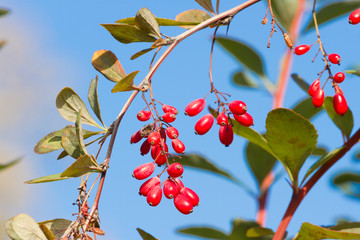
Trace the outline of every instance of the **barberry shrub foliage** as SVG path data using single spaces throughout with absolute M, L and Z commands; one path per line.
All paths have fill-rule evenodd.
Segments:
M 156 17 L 148 8 L 141 8 L 135 16 L 118 20 L 114 23 L 101 25 L 122 45 L 137 42 L 149 42 L 149 47 L 130 56 L 133 60 L 145 54 L 153 53 L 149 71 L 143 80 L 135 86 L 134 81 L 139 71 L 127 73 L 114 53 L 109 50 L 98 50 L 93 54 L 92 65 L 101 75 L 91 79 L 87 99 L 93 114 L 78 94 L 68 86 L 62 89 L 56 98 L 56 106 L 61 116 L 72 124 L 50 133 L 36 144 L 34 151 L 40 155 L 59 150 L 58 159 L 73 158 L 73 163 L 62 172 L 29 180 L 28 184 L 42 183 L 77 178 L 81 179 L 78 195 L 75 202 L 78 211 L 74 220 L 54 219 L 37 223 L 27 214 L 20 214 L 8 220 L 5 227 L 10 239 L 95 239 L 104 232 L 99 220 L 102 189 L 104 185 L 116 137 L 129 138 L 130 144 L 137 144 L 145 162 L 134 166 L 133 177 L 139 181 L 139 193 L 152 208 L 162 203 L 164 197 L 172 201 L 179 214 L 195 214 L 201 198 L 194 189 L 202 186 L 185 186 L 181 179 L 188 166 L 224 177 L 246 190 L 258 203 L 258 213 L 254 221 L 234 220 L 230 234 L 211 227 L 190 227 L 178 229 L 179 233 L 210 239 L 286 239 L 286 229 L 296 210 L 307 194 L 324 174 L 360 140 L 360 129 L 353 133 L 354 117 L 350 108 L 353 103 L 345 100 L 346 93 L 338 86 L 347 82 L 344 76 L 359 75 L 359 69 L 342 69 L 340 53 L 325 51 L 326 40 L 321 38 L 321 25 L 343 15 L 349 16 L 349 24 L 359 27 L 360 17 L 360 1 L 340 1 L 324 2 L 297 0 L 283 1 L 279 0 L 265 1 L 267 9 L 261 23 L 270 29 L 269 39 L 264 44 L 269 47 L 273 36 L 280 33 L 287 48 L 277 83 L 271 82 L 265 72 L 262 58 L 258 52 L 243 42 L 228 36 L 218 38 L 217 33 L 219 28 L 228 28 L 233 19 L 245 9 L 261 2 L 260 0 L 248 0 L 233 8 L 220 13 L 220 1 L 196 0 L 202 9 L 185 11 L 176 16 L 175 20 Z M 210 88 L 199 93 L 198 98 L 188 103 L 185 109 L 179 109 L 156 97 L 152 82 L 156 71 L 178 45 L 197 31 L 213 31 L 209 70 Z M 182 111 L 189 117 L 200 117 L 194 123 L 194 132 L 198 135 L 205 135 L 214 127 L 218 133 L 219 143 L 225 146 L 233 144 L 234 136 L 240 136 L 248 141 L 245 148 L 248 166 L 256 181 L 258 189 L 252 190 L 242 181 L 202 156 L 195 154 L 186 154 L 186 145 L 181 139 L 181 129 L 176 128 L 176 120 Z M 256 109 L 249 109 L 242 99 L 229 100 L 230 95 L 215 88 L 215 83 L 221 87 L 212 76 L 213 44 L 218 44 L 244 67 L 234 75 L 233 80 L 238 86 L 257 89 L 260 84 L 273 98 L 273 110 L 268 113 L 264 133 L 259 133 L 252 128 L 254 120 L 251 114 Z M 292 192 L 290 203 L 277 229 L 266 228 L 265 223 L 268 193 L 275 180 L 273 169 L 278 160 L 285 169 Z M 314 61 L 322 61 L 323 67 L 314 73 L 314 80 L 308 83 L 298 73 L 290 75 L 307 96 L 291 109 L 282 108 L 292 60 L 311 53 L 315 55 Z M 335 226 L 321 227 L 305 222 L 293 239 L 360 239 L 360 223 L 347 222 Z M 115 83 L 111 93 L 132 92 L 116 119 L 107 127 L 102 119 L 98 95 L 99 80 L 106 79 Z M 317 131 L 311 121 L 319 112 L 325 112 L 341 132 L 344 145 L 330 150 L 319 146 Z M 142 96 L 143 106 L 133 106 L 139 109 L 136 118 L 144 125 L 139 129 L 134 129 L 132 136 L 117 135 L 120 122 L 128 120 L 124 116 L 137 94 Z M 359 198 L 359 194 L 353 186 L 359 183 L 360 175 L 354 172 L 347 172 L 334 176 L 333 183 L 351 197 Z M 177 36 L 170 37 L 160 30 L 161 26 L 181 27 L 186 30 Z M 299 33 L 315 30 L 313 43 L 298 43 Z M 309 157 L 317 157 L 316 162 L 308 169 L 301 168 Z M 139 228 L 138 232 L 143 239 L 149 240 L 157 238 Z M 312 3 L 310 19 L 304 19 L 305 5 Z M 104 147 L 109 138 L 105 159 L 99 159 L 100 150 Z M 89 152 L 87 146 L 99 143 L 98 152 Z M 301 21 L 308 21 L 304 31 L 300 31 Z M 89 180 L 90 174 L 98 175 L 92 184 Z M 333 86 L 332 92 L 325 92 L 325 85 Z M 85 125 L 96 127 L 96 131 L 86 129 Z M 90 201 L 90 193 L 96 196 Z M 304 175 L 299 174 L 302 169 Z

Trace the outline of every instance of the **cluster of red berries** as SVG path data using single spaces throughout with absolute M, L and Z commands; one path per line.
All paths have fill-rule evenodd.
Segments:
M 359 23 L 360 21 L 360 8 L 355 10 L 349 15 L 349 22 L 350 24 L 355 25 Z
M 345 98 L 341 89 L 338 85 L 339 83 L 343 82 L 345 78 L 345 74 L 342 72 L 338 72 L 333 77 L 329 77 L 333 80 L 333 85 L 335 90 L 335 94 L 333 98 L 333 105 L 334 109 L 337 114 L 342 115 L 347 112 L 348 106 Z M 317 108 L 322 106 L 324 101 L 325 94 L 320 82 L 320 77 L 314 81 L 310 86 L 309 90 L 309 94 L 312 98 L 313 105 Z M 311 47 L 310 45 L 301 45 L 296 47 L 294 53 L 297 55 L 302 55 L 309 51 Z M 332 53 L 327 56 L 329 62 L 340 65 L 341 58 L 337 53 Z
M 229 114 L 227 109 L 223 105 L 223 111 L 218 114 L 217 119 L 217 124 L 220 125 L 219 136 L 220 142 L 226 146 L 228 146 L 232 143 L 233 139 L 233 131 L 231 121 L 229 121 Z M 253 125 L 253 119 L 251 115 L 247 111 L 246 103 L 236 100 L 231 102 L 228 106 L 230 111 L 234 116 L 235 120 L 244 126 L 248 127 Z M 195 133 L 199 135 L 204 135 L 210 130 L 213 125 L 214 121 L 214 117 L 210 114 L 206 114 L 197 121 L 195 125 Z M 201 98 L 202 99 L 197 99 L 188 104 L 185 109 L 185 114 L 191 117 L 198 115 L 204 108 L 206 104 L 205 99 Z
M 168 156 L 172 159 L 175 154 L 169 154 L 166 142 L 167 137 L 171 139 L 174 151 L 178 154 L 184 153 L 185 149 L 185 145 L 178 139 L 179 133 L 177 129 L 169 124 L 175 120 L 178 113 L 177 109 L 169 105 L 162 104 L 162 108 L 165 113 L 153 123 L 148 124 L 132 135 L 129 143 L 136 143 L 145 138 L 140 148 L 141 155 L 146 155 L 151 151 L 152 162 L 149 162 L 136 167 L 133 173 L 133 177 L 139 180 L 143 180 L 151 176 L 155 170 L 155 163 L 159 166 L 166 165 L 163 171 L 155 177 L 151 178 L 142 184 L 139 191 L 140 195 L 147 197 L 147 201 L 150 206 L 156 206 L 161 202 L 163 191 L 166 198 L 174 200 L 175 207 L 183 214 L 188 214 L 193 211 L 193 207 L 198 205 L 199 201 L 199 197 L 194 191 L 189 188 L 185 187 L 179 178 L 183 173 L 183 166 L 176 162 L 169 165 Z M 152 115 L 151 111 L 142 110 L 137 114 L 137 118 L 141 121 L 148 121 Z M 169 176 L 162 184 L 160 178 L 160 177 L 166 170 Z M 159 128 L 157 122 L 161 123 Z M 166 129 L 162 127 L 166 125 Z

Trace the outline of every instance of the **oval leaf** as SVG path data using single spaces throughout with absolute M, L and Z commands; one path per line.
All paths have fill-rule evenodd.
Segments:
M 84 155 L 82 156 L 81 156 L 63 172 L 60 176 L 61 177 L 79 177 L 85 174 L 93 172 L 97 172 L 104 171 L 99 167 L 97 163 L 93 161 L 89 155 Z
M 338 231 L 332 230 L 318 226 L 306 222 L 304 223 L 303 223 L 300 230 L 298 234 L 294 239 L 295 240 L 309 240 L 328 239 L 360 239 L 360 234 L 352 233 L 345 230 Z
M 294 111 L 301 115 L 307 119 L 309 119 L 309 120 L 314 117 L 324 109 L 322 106 L 318 108 L 315 108 L 312 102 L 312 98 L 306 98 L 298 102 L 293 108 L 292 106 L 293 111 Z
M 206 10 L 215 15 L 215 14 L 212 4 L 211 0 L 195 0 L 196 2 Z
M 40 183 L 51 182 L 56 181 L 63 180 L 71 178 L 72 177 L 61 177 L 61 173 L 57 173 L 59 174 L 56 174 L 45 176 L 38 178 L 33 179 L 25 182 L 25 183 L 30 184 Z
M 239 86 L 243 87 L 256 88 L 258 87 L 258 84 L 251 78 L 249 74 L 246 74 L 246 72 L 239 71 L 234 74 L 232 78 L 234 83 Z
M 134 22 L 137 27 L 144 32 L 149 34 L 151 36 L 157 38 L 161 38 L 159 26 L 155 18 L 155 17 L 149 9 L 145 8 L 141 8 L 137 13 L 135 18 L 135 22 Z
M 43 154 L 51 152 L 56 150 L 62 148 L 61 141 L 62 136 L 65 130 L 69 128 L 69 126 L 67 126 L 62 129 L 52 132 L 48 134 L 39 141 L 34 148 L 34 152 L 38 154 Z
M 305 80 L 298 75 L 296 74 L 291 74 L 292 79 L 293 79 L 298 86 L 308 95 L 310 93 L 308 93 L 310 86 Z
M 176 21 L 185 22 L 198 22 L 200 23 L 212 17 L 206 12 L 202 10 L 198 10 L 192 9 L 193 10 L 188 10 L 181 13 L 177 15 L 175 19 Z M 190 29 L 192 26 L 183 25 L 179 27 L 182 27 L 186 29 Z
M 263 62 L 259 54 L 252 48 L 246 44 L 242 42 L 233 39 L 222 37 L 218 37 L 217 36 L 216 41 L 218 43 L 241 63 L 246 67 L 263 78 L 265 75 L 264 69 Z
M 39 224 L 40 229 L 41 229 L 45 236 L 46 236 L 47 240 L 54 240 L 56 239 L 54 235 L 47 227 L 48 226 L 42 225 L 44 224 Z
M 139 228 L 136 229 L 142 238 L 144 240 L 159 240 L 157 239 L 150 234 Z
M 66 236 L 72 229 L 72 224 L 73 226 L 74 222 L 69 220 L 65 219 L 58 218 L 58 219 L 49 220 L 41 222 L 38 223 L 41 224 L 45 226 L 55 235 L 56 239 L 61 239 L 61 238 Z
M 335 111 L 333 105 L 333 97 L 328 96 L 324 98 L 324 103 L 323 105 L 328 115 L 333 122 L 340 130 L 344 136 L 345 136 L 348 140 L 350 136 L 354 125 L 354 121 L 352 112 L 349 107 L 346 113 L 342 116 L 338 115 Z
M 323 7 L 316 12 L 316 16 L 318 25 L 321 25 L 334 19 L 341 16 L 346 14 L 360 7 L 360 1 L 356 0 L 358 1 L 340 1 L 335 3 L 331 3 Z M 314 22 L 312 17 L 311 20 L 307 26 L 305 30 L 307 31 L 313 28 L 314 28 Z
M 203 238 L 209 239 L 224 240 L 228 240 L 229 238 L 229 236 L 222 231 L 214 228 L 206 227 L 188 227 L 190 228 L 186 228 L 178 229 L 177 232 L 183 234 L 190 235 Z
M 63 134 L 61 143 L 63 148 L 67 154 L 76 159 L 81 156 L 85 154 L 85 152 L 83 148 L 81 146 L 78 138 L 76 133 L 74 129 L 66 129 Z
M 105 128 L 105 124 L 104 124 L 102 119 L 101 116 L 100 106 L 98 98 L 98 89 L 97 91 L 98 85 L 98 78 L 96 75 L 96 78 L 92 79 L 90 83 L 88 94 L 88 100 L 91 107 L 93 111 L 99 120 L 103 125 Z
M 11 239 L 16 240 L 47 240 L 46 236 L 44 234 L 41 230 L 38 224 L 29 215 L 22 213 L 6 221 L 5 228 L 6 232 Z
M 118 82 L 123 78 L 127 75 L 126 74 L 123 68 L 118 59 L 114 53 L 108 50 L 98 50 L 93 54 L 92 59 L 92 63 L 93 67 L 101 73 L 105 77 L 109 80 L 113 82 Z
M 271 3 L 272 7 L 275 17 L 284 28 L 288 31 L 289 31 L 291 25 L 297 10 L 297 6 L 298 1 L 296 0 L 272 0 Z
M 134 85 L 133 81 L 135 77 L 139 72 L 140 71 L 134 71 L 119 81 L 114 87 L 111 92 L 113 93 L 126 91 L 130 91 L 136 89 Z
M 337 187 L 343 191 L 346 194 L 352 197 L 360 198 L 360 174 L 355 172 L 344 172 L 335 176 L 332 181 L 333 185 Z
M 315 128 L 311 123 L 311 122 L 300 115 L 291 110 L 279 108 L 271 111 L 268 115 L 266 121 L 266 127 L 267 131 L 265 136 L 271 149 L 278 157 L 287 170 L 291 180 L 295 186 L 297 186 L 298 174 L 302 166 L 307 158 L 316 146 L 318 134 Z
M 56 105 L 59 112 L 62 117 L 67 120 L 71 122 L 75 122 L 78 114 L 79 110 L 82 109 L 81 120 L 82 118 L 82 123 L 97 127 L 103 129 L 101 126 L 99 126 L 91 116 L 86 107 L 84 103 L 81 99 L 75 92 L 75 91 L 68 87 L 65 88 L 59 93 L 56 99 Z
M 251 221 L 245 221 L 241 219 L 234 219 L 232 223 L 232 229 L 229 240 L 238 240 L 240 239 L 247 240 L 247 231 L 252 228 L 257 227 L 259 227 L 259 224 L 255 222 Z M 253 240 L 259 240 L 262 238 L 250 238 Z
M 101 24 L 105 29 L 109 31 L 112 36 L 118 41 L 125 44 L 136 42 L 154 42 L 156 39 L 145 32 L 141 30 L 134 26 L 125 24 Z

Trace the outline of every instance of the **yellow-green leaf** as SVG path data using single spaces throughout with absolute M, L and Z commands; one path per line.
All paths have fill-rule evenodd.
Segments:
M 197 25 L 202 22 L 201 21 L 197 22 L 179 21 L 174 20 L 170 19 L 160 18 L 155 18 L 159 26 L 193 26 Z M 135 25 L 135 17 L 131 17 L 129 18 L 121 19 L 116 21 L 116 23 L 121 23 L 131 25 Z
M 135 24 L 139 29 L 153 37 L 157 38 L 161 38 L 159 26 L 155 18 L 155 17 L 149 9 L 145 8 L 141 8 L 137 13 L 135 17 Z
M 54 235 L 56 238 L 57 239 L 61 239 L 61 238 L 66 236 L 71 230 L 73 228 L 71 228 L 74 223 L 75 222 L 66 219 L 56 218 L 58 219 L 49 220 L 37 223 L 46 226 Z
M 47 228 L 48 227 L 42 224 L 39 224 L 40 229 L 41 229 L 45 236 L 46 236 L 47 240 L 55 240 L 55 238 L 54 234 Z
M 83 148 L 81 146 L 75 130 L 70 128 L 65 130 L 62 136 L 61 144 L 66 153 L 72 157 L 76 159 L 81 156 L 85 154 L 85 152 Z
M 298 234 L 294 239 L 295 240 L 310 240 L 331 239 L 360 239 L 360 234 L 357 233 L 347 232 L 346 233 L 346 229 L 342 229 L 341 231 L 337 231 L 326 228 L 325 228 L 318 226 L 306 222 L 304 223 L 303 223 L 300 230 Z
M 19 162 L 22 158 L 18 158 L 5 164 L 0 164 L 0 171 L 2 171 L 7 169 L 13 166 Z
M 93 55 L 92 59 L 92 63 L 93 67 L 106 77 L 109 80 L 113 82 L 118 82 L 127 75 L 124 70 L 118 59 L 114 53 L 108 50 L 97 50 Z
M 135 87 L 133 82 L 135 77 L 139 72 L 140 71 L 135 71 L 131 73 L 124 78 L 115 85 L 111 92 L 113 93 L 117 92 L 130 91 L 136 89 L 133 87 Z
M 37 223 L 29 215 L 22 213 L 6 221 L 5 226 L 5 230 L 8 236 L 13 240 L 47 240 L 46 236 L 44 234 Z
M 90 83 L 88 94 L 88 100 L 91 107 L 93 111 L 97 117 L 103 125 L 105 128 L 105 125 L 101 117 L 100 104 L 99 105 L 98 94 L 98 89 L 97 91 L 98 85 L 98 78 L 96 75 L 96 78 L 92 79 Z
M 176 21 L 185 22 L 198 22 L 200 23 L 212 17 L 206 12 L 202 10 L 198 10 L 192 9 L 193 10 L 188 10 L 181 13 L 177 15 L 175 19 Z M 179 26 L 189 30 L 192 26 L 189 26 L 183 25 L 184 26 Z
M 57 173 L 59 174 L 55 174 L 41 177 L 30 180 L 25 182 L 25 183 L 30 184 L 40 183 L 51 182 L 56 181 L 63 180 L 71 178 L 72 177 L 61 177 L 61 173 Z
M 211 0 L 195 0 L 198 4 L 211 13 L 215 15 L 215 14 L 212 4 Z
M 151 51 L 155 49 L 156 48 L 147 48 L 149 49 L 145 49 L 138 52 L 133 55 L 132 55 L 130 59 L 133 60 Z
M 125 44 L 136 42 L 154 42 L 156 39 L 145 32 L 141 30 L 135 26 L 124 24 L 101 24 L 105 29 L 109 31 L 112 36 L 118 41 Z
M 59 176 L 64 177 L 79 177 L 85 174 L 94 172 L 98 172 L 103 171 L 101 167 L 99 167 L 97 163 L 93 161 L 91 157 L 88 155 L 82 155 L 72 164 Z

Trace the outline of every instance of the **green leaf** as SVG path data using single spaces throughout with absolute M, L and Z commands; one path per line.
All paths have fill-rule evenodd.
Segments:
M 360 234 L 353 233 L 344 231 L 337 231 L 326 228 L 320 227 L 306 222 L 304 223 L 303 223 L 300 230 L 298 234 L 294 239 L 295 240 L 310 240 L 329 239 L 360 239 Z
M 280 24 L 288 31 L 290 30 L 290 27 L 296 13 L 297 9 L 297 0 L 272 0 L 271 3 L 272 7 L 275 17 Z
M 75 130 L 70 128 L 66 130 L 65 130 L 63 134 L 61 143 L 63 148 L 67 154 L 76 159 L 81 156 L 85 154 L 86 154 L 84 150 L 81 146 Z
M 297 74 L 291 74 L 291 76 L 295 83 L 308 95 L 310 93 L 308 93 L 310 86 L 306 81 Z
M 133 60 L 151 51 L 155 49 L 156 48 L 147 48 L 149 49 L 145 49 L 140 51 L 136 53 L 132 56 L 131 57 L 130 59 Z
M 327 147 L 317 146 L 313 151 L 311 154 L 311 155 L 316 156 L 321 156 L 321 157 L 327 154 L 328 152 L 329 151 L 325 148 Z
M 341 232 L 356 233 L 360 233 L 360 222 L 351 222 L 347 221 L 347 222 L 339 224 L 335 226 L 331 227 L 328 228 L 331 230 L 339 231 Z
M 154 237 L 150 234 L 139 228 L 136 229 L 142 238 L 144 240 L 158 240 L 158 239 Z
M 118 59 L 114 53 L 108 50 L 98 50 L 93 54 L 92 59 L 92 63 L 93 67 L 109 80 L 113 82 L 118 82 L 122 79 L 127 75 L 124 70 Z
M 348 140 L 350 136 L 354 125 L 354 121 L 352 112 L 349 108 L 345 114 L 341 116 L 336 113 L 333 106 L 333 97 L 328 96 L 324 98 L 324 103 L 323 105 L 328 115 L 335 125 L 339 128 L 343 135 L 344 135 Z
M 213 163 L 205 158 L 199 155 L 195 154 L 187 154 L 189 155 L 185 155 L 181 156 L 181 158 L 182 159 L 176 160 L 184 166 L 190 167 L 201 170 L 210 172 L 221 176 L 226 178 L 231 181 L 240 186 L 251 195 L 255 195 L 255 193 L 244 183 L 238 179 L 236 178 L 226 171 L 218 167 Z
M 11 239 L 16 240 L 47 240 L 46 236 L 44 234 L 41 230 L 38 224 L 29 215 L 22 213 L 6 221 L 5 226 L 5 230 L 7 234 Z
M 352 74 L 355 75 L 360 76 L 360 67 L 356 68 L 358 69 L 350 70 L 343 71 L 346 73 Z
M 279 159 L 285 167 L 294 185 L 297 186 L 298 174 L 302 166 L 307 158 L 316 146 L 317 138 L 318 137 L 316 129 L 311 123 L 311 122 L 293 111 L 288 109 L 279 108 L 269 112 L 266 121 L 266 127 L 267 131 L 265 136 L 272 151 L 277 155 Z
M 185 234 L 202 238 L 209 239 L 224 240 L 228 240 L 229 238 L 229 236 L 222 231 L 214 228 L 206 227 L 189 227 L 187 228 L 182 228 L 177 230 L 177 232 L 184 234 Z
M 9 10 L 7 9 L 0 8 L 0 17 L 2 17 L 8 14 L 9 12 Z
M 101 24 L 105 29 L 109 31 L 112 36 L 118 41 L 125 44 L 136 42 L 154 42 L 156 39 L 145 32 L 139 29 L 135 26 L 124 24 Z
M 355 172 L 344 172 L 335 176 L 332 181 L 333 184 L 340 189 L 346 194 L 352 197 L 360 198 L 360 174 Z
M 81 108 L 77 116 L 77 118 L 75 123 L 75 127 L 76 137 L 78 141 L 80 149 L 80 152 L 83 152 L 84 154 L 88 154 L 84 143 L 84 139 L 82 134 L 83 130 L 82 132 L 81 117 L 81 113 L 82 111 Z
M 355 0 L 357 1 L 341 1 L 333 3 L 326 5 L 317 11 L 316 14 L 318 26 L 319 26 L 336 18 L 344 15 L 351 11 L 352 11 L 360 7 L 360 0 Z M 305 30 L 307 31 L 315 27 L 314 26 L 313 18 L 311 16 L 311 20 L 307 26 Z
M 161 36 L 159 26 L 155 18 L 155 17 L 149 9 L 145 8 L 141 8 L 137 13 L 135 17 L 135 25 L 141 30 L 151 36 L 155 38 L 161 38 Z
M 293 108 L 292 106 L 293 111 L 294 111 L 301 115 L 307 119 L 311 119 L 314 117 L 324 109 L 322 105 L 321 107 L 317 108 L 316 109 L 312 103 L 312 98 L 308 97 L 309 98 L 306 98 L 297 103 Z
M 178 21 L 170 19 L 160 18 L 155 18 L 159 26 L 193 26 L 197 25 L 202 22 L 201 21 L 197 22 Z M 115 22 L 118 23 L 122 23 L 130 25 L 135 25 L 135 17 L 131 17 L 129 18 L 121 19 Z
M 265 239 L 264 237 L 260 237 L 250 238 L 247 237 L 247 231 L 252 228 L 257 227 L 259 227 L 259 224 L 255 222 L 250 221 L 246 221 L 239 219 L 234 219 L 232 224 L 233 224 L 232 230 L 229 240 L 261 240 Z
M 317 161 L 309 168 L 302 181 L 303 182 L 317 169 L 324 165 L 327 162 L 336 155 L 344 148 L 342 146 L 331 151 L 324 156 L 322 157 Z
M 135 76 L 140 72 L 138 71 L 134 71 L 119 81 L 114 87 L 111 92 L 113 93 L 117 92 L 130 91 L 135 89 L 134 87 L 134 83 L 133 83 Z
M 222 37 L 218 37 L 217 36 L 216 41 L 218 43 L 241 63 L 247 68 L 262 77 L 266 76 L 265 75 L 264 69 L 263 62 L 259 54 L 252 48 L 246 44 L 242 42 L 233 39 Z
M 0 164 L 0 172 L 9 168 L 13 166 L 19 162 L 22 158 L 18 158 L 8 163 L 4 164 Z
M 198 4 L 211 13 L 215 15 L 215 14 L 212 4 L 211 0 L 195 0 Z
M 235 84 L 242 87 L 257 88 L 258 86 L 257 82 L 253 80 L 250 76 L 250 75 L 245 72 L 239 71 L 240 72 L 236 72 L 233 76 L 232 79 Z
M 46 237 L 47 240 L 55 240 L 55 237 L 54 234 L 47 228 L 48 227 L 42 224 L 39 224 L 39 226 L 42 231 Z
M 101 117 L 100 105 L 99 103 L 98 96 L 98 92 L 97 87 L 98 89 L 98 78 L 96 75 L 96 78 L 92 79 L 90 83 L 88 94 L 88 100 L 91 107 L 93 111 L 99 120 L 103 125 L 105 128 L 105 125 Z
M 185 22 L 196 22 L 200 23 L 212 17 L 206 12 L 202 10 L 198 10 L 192 9 L 193 10 L 188 10 L 181 13 L 177 15 L 175 19 L 176 21 Z M 189 29 L 193 26 L 184 25 L 179 26 L 182 27 L 186 29 Z
M 63 180 L 71 178 L 72 177 L 63 177 L 62 178 L 61 173 L 57 173 L 59 174 L 56 174 L 45 176 L 38 178 L 33 179 L 25 182 L 25 183 L 30 184 L 40 183 L 51 182 L 56 181 Z
M 81 156 L 63 172 L 60 176 L 63 177 L 79 177 L 85 174 L 95 172 L 100 172 L 104 170 L 95 162 L 92 159 L 89 155 L 84 155 L 82 156 Z
M 272 230 L 268 228 L 258 227 L 254 227 L 249 229 L 248 229 L 246 233 L 246 236 L 251 238 L 256 237 L 267 236 L 272 237 L 274 234 L 273 230 Z
M 56 239 L 61 239 L 61 238 L 66 236 L 71 230 L 71 228 L 74 223 L 75 222 L 65 219 L 57 218 L 59 219 L 47 220 L 48 221 L 39 222 L 39 224 L 46 226 L 55 236 Z
M 270 173 L 276 162 L 276 158 L 266 151 L 260 147 L 253 143 L 249 142 L 248 143 L 246 147 L 246 159 L 249 166 L 258 184 L 258 185 L 259 190 L 265 177 Z
M 82 113 L 81 115 L 82 121 L 83 123 L 103 129 L 101 126 L 99 126 L 91 116 L 86 107 L 84 103 L 78 95 L 71 88 L 67 87 L 61 90 L 56 99 L 56 105 L 59 112 L 62 117 L 67 120 L 71 122 L 75 122 L 76 120 L 77 115 L 80 109 L 82 109 Z

